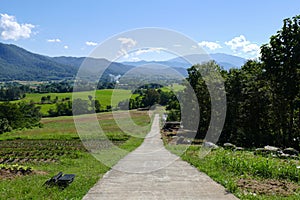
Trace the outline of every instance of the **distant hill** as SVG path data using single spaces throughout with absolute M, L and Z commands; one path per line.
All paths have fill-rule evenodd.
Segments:
M 109 74 L 116 75 L 122 75 L 134 67 L 130 66 L 119 63 L 111 62 L 105 59 L 100 59 L 80 57 L 50 57 L 37 54 L 28 51 L 15 45 L 7 44 L 0 43 L 0 81 L 22 80 L 27 81 L 31 81 L 33 80 L 38 81 L 61 80 L 69 78 L 74 78 L 81 64 L 85 60 L 90 69 L 102 69 L 100 67 L 110 65 L 103 75 L 104 76 L 109 76 Z M 87 72 L 87 76 L 91 74 Z M 94 73 L 91 75 L 96 75 Z
M 247 60 L 244 58 L 243 58 L 236 56 L 221 53 L 217 53 L 215 54 L 210 54 L 211 58 L 214 60 L 221 66 L 226 70 L 229 70 L 231 68 L 239 68 L 244 65 Z
M 55 62 L 49 57 L 36 54 L 30 52 L 17 46 L 0 43 L 0 80 L 4 81 L 11 80 L 53 80 L 62 79 L 66 78 L 73 77 L 76 71 L 75 67 L 71 65 L 65 65 Z
M 111 62 L 105 59 L 101 59 L 81 57 L 50 57 L 37 54 L 28 51 L 15 45 L 0 43 L 0 81 L 22 80 L 25 81 L 39 81 L 60 80 L 74 78 L 79 68 L 84 61 L 88 68 L 85 75 L 88 77 L 96 75 L 95 71 L 103 69 L 103 67 L 109 65 L 109 66 L 103 74 L 102 78 L 105 80 L 109 80 L 111 75 L 117 76 L 119 75 L 123 75 L 130 70 L 137 66 L 153 64 L 167 66 L 172 68 L 178 72 L 183 76 L 187 76 L 187 69 L 193 64 L 199 63 L 213 59 L 226 70 L 233 68 L 240 68 L 246 61 L 244 58 L 220 53 L 216 54 L 195 56 L 196 55 L 190 55 L 186 57 L 194 63 L 189 63 L 180 57 L 165 61 L 150 61 L 128 62 L 119 63 L 115 62 Z M 167 73 L 166 69 L 163 71 Z M 151 69 L 150 71 L 147 73 L 151 73 Z
M 239 57 L 221 53 L 215 53 L 217 54 L 213 54 L 205 55 L 206 54 L 200 55 L 189 55 L 184 57 L 176 57 L 176 58 L 165 61 L 144 61 L 144 60 L 136 62 L 123 62 L 123 64 L 138 66 L 149 64 L 156 64 L 168 66 L 174 68 L 178 71 L 183 72 L 182 68 L 185 69 L 189 68 L 190 67 L 194 64 L 210 61 L 208 60 L 214 60 L 222 67 L 226 70 L 228 70 L 231 68 L 240 68 L 246 61 L 246 59 Z M 187 62 L 184 58 L 188 59 L 189 60 L 193 62 L 191 63 Z M 187 74 L 186 70 L 185 70 L 184 74 Z
M 115 76 L 124 74 L 131 69 L 135 67 L 134 66 L 122 64 L 123 63 L 111 62 L 106 59 L 87 58 L 85 57 L 66 57 L 62 56 L 64 57 L 55 57 L 51 58 L 52 60 L 56 62 L 65 65 L 69 65 L 67 64 L 74 66 L 78 70 L 82 63 L 85 62 L 85 68 L 91 69 L 89 70 L 92 71 L 90 75 L 95 75 L 95 71 L 101 70 L 102 69 L 107 66 L 109 67 L 104 71 L 102 76 L 105 77 L 109 76 L 110 74 Z

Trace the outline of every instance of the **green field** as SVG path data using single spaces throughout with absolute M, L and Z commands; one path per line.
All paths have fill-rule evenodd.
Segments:
M 83 100 L 88 100 L 88 96 L 91 95 L 95 95 L 96 99 L 100 101 L 101 107 L 102 109 L 106 109 L 106 106 L 112 105 L 112 107 L 116 107 L 119 102 L 130 98 L 131 96 L 131 91 L 129 90 L 115 89 L 103 89 L 105 90 L 88 91 L 72 93 L 27 93 L 25 98 L 20 100 L 15 101 L 11 101 L 17 103 L 22 101 L 29 102 L 33 101 L 33 102 L 37 103 L 38 106 L 41 106 L 41 113 L 44 115 L 48 115 L 47 111 L 52 108 L 53 109 L 55 109 L 55 104 L 38 104 L 42 101 L 41 100 L 42 97 L 51 96 L 51 100 L 55 99 L 57 96 L 59 102 L 63 100 L 64 99 L 68 98 L 72 99 L 73 95 L 75 95 L 77 99 L 78 98 L 85 99 Z M 112 94 L 114 98 L 112 102 Z
M 115 148 L 109 149 L 105 142 L 98 141 L 97 147 L 100 153 L 93 153 L 93 155 L 86 150 L 77 134 L 72 117 L 68 117 L 46 118 L 42 119 L 43 128 L 36 128 L 28 130 L 21 130 L 0 135 L 0 153 L 1 157 L 0 162 L 0 199 L 81 199 L 94 184 L 109 170 L 111 165 L 113 165 L 121 158 L 141 144 L 143 140 L 142 138 L 133 137 L 123 132 L 114 121 L 111 113 L 102 113 L 97 115 L 100 124 L 110 141 L 124 151 L 120 152 Z M 43 183 L 60 171 L 70 174 L 76 174 L 75 181 L 68 187 L 63 190 L 56 187 L 50 188 L 43 187 Z M 131 111 L 130 114 L 135 124 L 143 127 L 140 130 L 140 135 L 145 135 L 150 129 L 151 120 L 147 112 L 135 111 Z M 121 123 L 127 123 L 127 118 L 124 112 L 116 112 Z M 32 169 L 31 173 L 25 175 L 21 173 L 23 168 Z M 110 160 L 109 166 L 102 163 L 94 158 L 96 157 L 101 160 Z

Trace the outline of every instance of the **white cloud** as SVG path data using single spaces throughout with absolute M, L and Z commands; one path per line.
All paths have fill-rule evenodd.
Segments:
M 129 49 L 135 46 L 136 46 L 137 42 L 137 41 L 131 38 L 120 37 L 120 38 L 116 39 L 121 42 L 121 46 L 119 52 L 118 50 L 118 55 L 117 53 L 116 57 L 123 56 L 126 58 L 128 58 L 129 57 L 128 52 Z
M 222 48 L 223 47 L 219 44 L 215 42 L 203 41 L 197 44 L 199 45 L 199 46 L 208 48 L 210 50 L 214 50 Z
M 15 40 L 15 41 L 22 38 L 30 38 L 31 34 L 32 34 L 32 30 L 35 26 L 31 24 L 19 24 L 16 20 L 15 16 L 11 16 L 7 14 L 1 14 L 0 25 L 1 38 L 4 40 Z
M 132 57 L 130 60 L 134 62 L 142 61 L 141 60 L 141 59 L 137 57 Z
M 122 37 L 117 39 L 117 40 L 121 42 L 121 44 L 127 47 L 127 48 L 134 47 L 137 43 L 137 41 L 133 40 L 135 39 Z
M 54 43 L 58 43 L 62 41 L 59 39 L 48 39 L 47 42 Z
M 137 56 L 141 54 L 153 52 L 159 53 L 163 50 L 165 49 L 163 48 L 157 48 L 151 47 L 153 48 L 148 48 L 140 49 L 135 52 L 135 56 L 136 54 Z
M 87 41 L 85 44 L 88 46 L 97 46 L 98 44 L 98 43 L 90 41 Z
M 68 49 L 70 47 L 66 45 L 65 44 L 64 49 Z
M 231 48 L 235 53 L 244 53 L 252 55 L 250 56 L 258 57 L 258 56 L 260 52 L 260 48 L 257 44 L 253 43 L 252 43 L 246 39 L 244 35 L 239 35 L 241 36 L 236 37 L 229 41 L 225 42 L 225 44 Z

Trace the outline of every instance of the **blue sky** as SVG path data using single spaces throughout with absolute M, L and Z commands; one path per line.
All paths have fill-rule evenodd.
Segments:
M 282 20 L 300 14 L 300 3 L 296 0 L 217 0 L 187 0 L 183 1 L 175 0 L 153 0 L 149 1 L 135 0 L 120 1 L 112 0 L 20 0 L 0 0 L 0 42 L 15 44 L 29 50 L 40 54 L 52 56 L 87 56 L 99 43 L 112 36 L 131 29 L 147 27 L 160 27 L 174 30 L 186 35 L 196 41 L 209 53 L 216 53 L 221 52 L 248 58 L 258 57 L 259 46 L 269 41 L 270 36 L 276 33 L 282 26 Z

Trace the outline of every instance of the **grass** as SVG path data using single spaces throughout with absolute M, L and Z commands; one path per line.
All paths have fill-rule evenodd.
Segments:
M 300 164 L 299 160 L 289 159 L 284 160 L 277 158 L 255 155 L 250 151 L 235 151 L 220 149 L 210 152 L 206 157 L 202 158 L 199 157 L 200 150 L 200 146 L 190 146 L 185 153 L 182 154 L 183 150 L 187 147 L 179 145 L 167 145 L 167 148 L 172 152 L 179 155 L 183 159 L 199 169 L 221 184 L 229 191 L 233 193 L 238 197 L 242 199 L 299 199 L 300 197 L 299 183 L 300 179 L 300 169 L 297 168 Z
M 72 93 L 27 93 L 25 98 L 20 100 L 12 101 L 13 102 L 17 103 L 23 101 L 27 102 L 31 102 L 32 101 L 36 103 L 40 103 L 43 96 L 51 96 L 51 100 L 53 100 L 57 97 L 58 97 L 58 101 L 62 101 L 64 99 L 68 98 L 72 99 L 73 95 L 75 95 L 77 99 L 78 98 L 85 99 L 83 100 L 88 100 L 88 95 L 95 95 L 96 99 L 99 100 L 101 105 L 102 109 L 106 109 L 106 106 L 112 105 L 112 107 L 116 107 L 119 102 L 130 98 L 131 96 L 131 91 L 129 90 L 117 89 L 103 89 L 105 90 L 88 91 Z M 47 112 L 50 108 L 55 109 L 55 104 L 39 104 L 40 107 L 41 105 L 41 112 L 43 115 L 47 115 L 49 113 Z M 114 97 L 112 101 L 112 96 Z
M 0 153 L 2 159 L 9 158 L 8 160 L 14 164 L 25 158 L 28 160 L 19 164 L 33 169 L 34 173 L 30 175 L 22 176 L 18 175 L 11 178 L 0 179 L 0 199 L 81 199 L 88 191 L 110 168 L 106 165 L 98 161 L 95 157 L 101 160 L 113 160 L 112 165 L 129 152 L 133 150 L 142 143 L 143 138 L 133 137 L 125 133 L 118 128 L 117 124 L 113 122 L 112 113 L 100 113 L 98 117 L 100 124 L 107 132 L 108 138 L 121 149 L 124 150 L 122 154 L 118 154 L 118 150 L 109 154 L 98 153 L 91 154 L 84 148 L 81 142 L 78 138 L 72 117 L 68 117 L 46 118 L 42 120 L 43 128 L 35 128 L 31 130 L 22 130 L 0 135 Z M 76 174 L 75 181 L 70 186 L 63 190 L 55 187 L 51 188 L 47 188 L 43 187 L 43 183 L 48 179 L 61 171 L 65 173 Z M 146 134 L 150 128 L 151 120 L 146 112 L 131 111 L 130 113 L 135 124 L 142 126 L 142 135 Z M 122 115 L 126 121 L 124 112 L 117 112 L 122 123 Z M 106 148 L 105 145 L 100 152 L 105 152 Z M 44 161 L 44 158 L 52 160 L 51 162 Z

